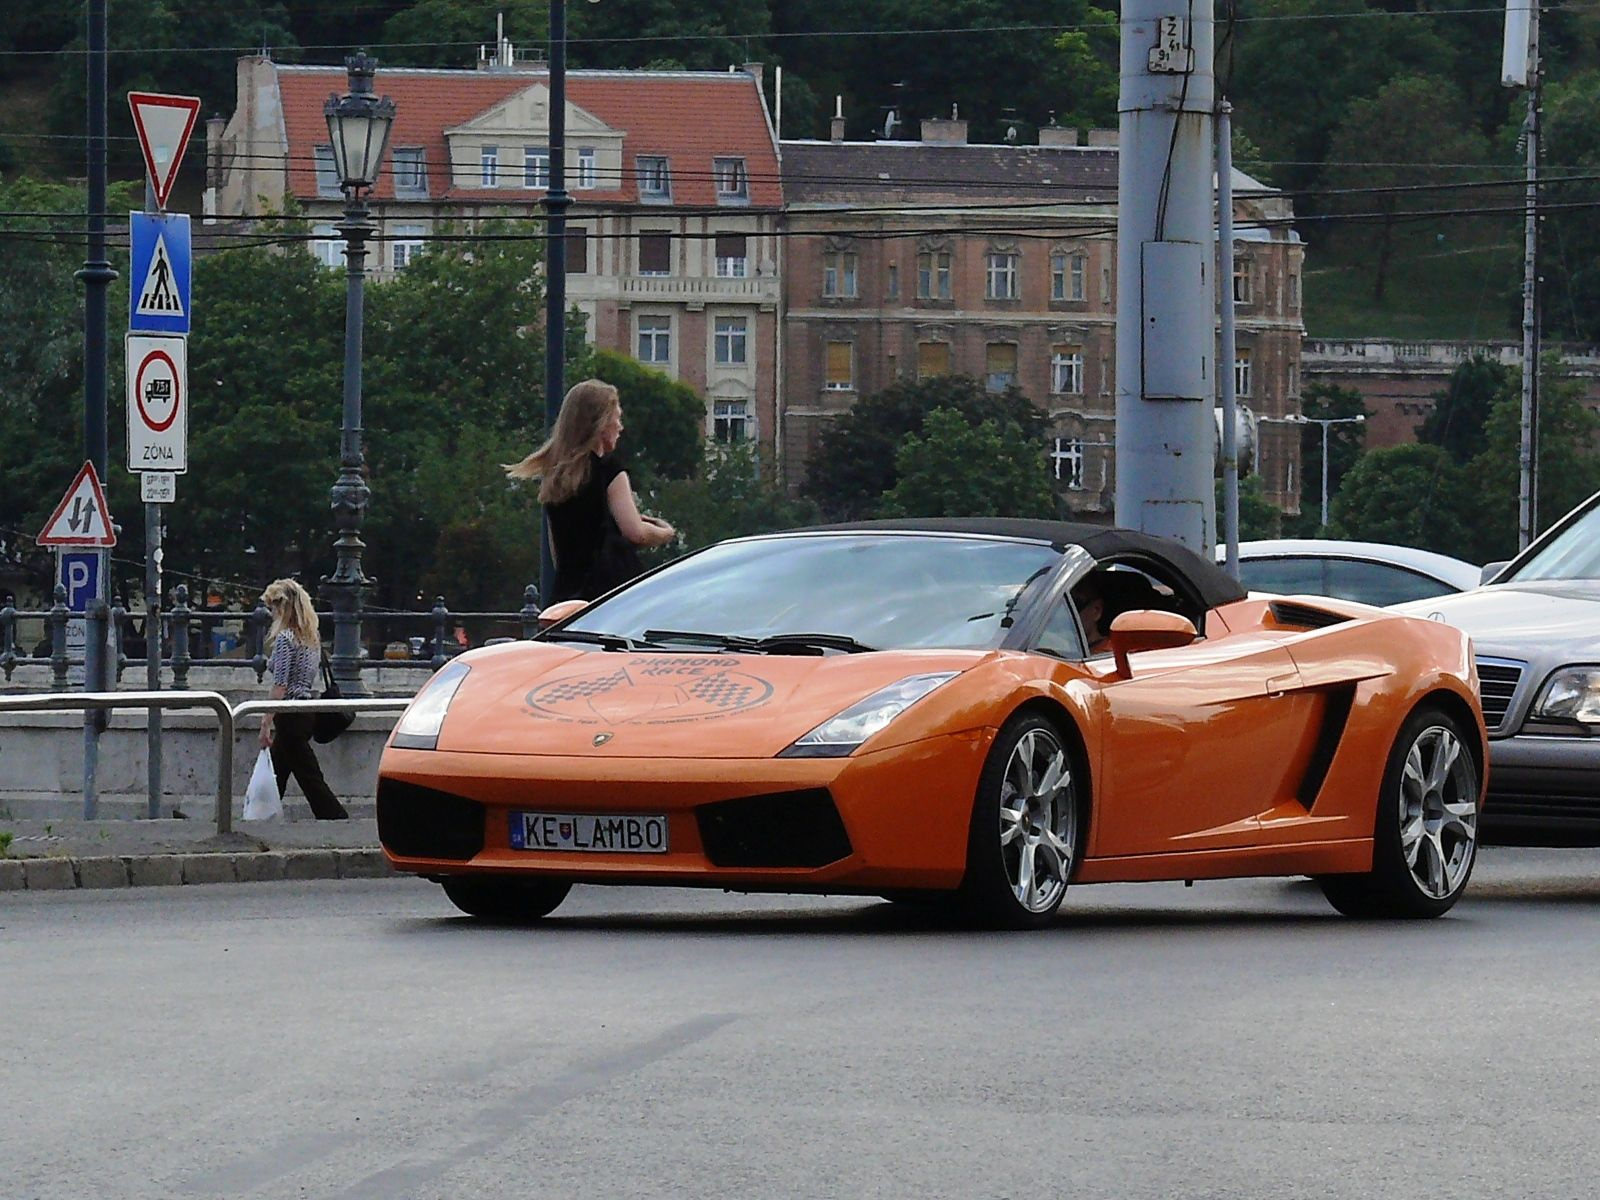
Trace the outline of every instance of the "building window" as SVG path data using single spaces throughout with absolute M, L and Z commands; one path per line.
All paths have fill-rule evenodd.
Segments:
M 823 256 L 824 275 L 823 284 L 823 296 L 833 298 L 854 298 L 857 294 L 857 254 L 849 251 L 828 251 Z
M 1288 304 L 1291 309 L 1298 309 L 1301 303 L 1300 288 L 1300 278 L 1298 272 L 1290 272 L 1287 278 Z
M 1099 361 L 1099 391 L 1101 395 L 1109 394 L 1111 390 L 1110 381 L 1110 356 L 1102 356 Z
M 716 276 L 723 278 L 744 278 L 748 275 L 747 241 L 745 234 L 715 234 L 714 247 Z
M 315 147 L 314 156 L 317 192 L 320 197 L 335 197 L 341 195 L 341 187 L 331 145 L 320 145 Z
M 586 227 L 574 227 L 568 226 L 565 242 L 566 252 L 566 274 L 587 274 L 589 270 L 588 257 L 588 231 Z
M 391 249 L 391 261 L 394 271 L 402 270 L 413 262 L 423 247 L 423 237 L 426 232 L 425 226 L 416 224 L 396 225 L 389 236 L 393 239 L 390 243 Z
M 425 150 L 421 147 L 400 147 L 395 150 L 393 156 L 393 174 L 396 197 L 425 197 L 427 193 L 427 184 L 425 164 Z
M 313 239 L 311 246 L 313 255 L 322 266 L 336 268 L 343 264 L 343 242 L 339 237 L 335 226 L 331 224 L 316 225 L 312 231 Z
M 1291 363 L 1288 367 L 1288 394 L 1291 396 L 1298 396 L 1300 392 L 1300 375 L 1298 365 Z
M 577 159 L 577 174 L 576 187 L 580 189 L 594 189 L 597 185 L 597 157 L 596 150 L 591 147 L 579 148 Z
M 638 238 L 638 274 L 652 276 L 669 275 L 671 271 L 671 234 L 665 231 L 641 232 Z
M 991 252 L 986 257 L 986 296 L 990 299 L 1017 299 L 1019 295 L 1018 286 L 1018 255 L 1010 252 Z
M 1239 397 L 1247 397 L 1251 395 L 1251 351 L 1241 349 L 1236 352 L 1234 367 L 1235 394 Z
M 917 377 L 921 379 L 947 375 L 951 372 L 951 345 L 946 342 L 922 342 L 918 344 Z
M 897 299 L 899 294 L 898 277 L 898 267 L 894 264 L 889 264 L 886 270 L 886 277 L 885 298 L 892 300 Z
M 1051 300 L 1067 302 L 1082 302 L 1085 298 L 1086 258 L 1083 254 L 1063 254 L 1052 255 L 1051 262 Z
M 746 167 L 744 158 L 714 158 L 714 174 L 718 203 L 740 202 L 748 200 L 749 194 Z
M 1233 267 L 1232 290 L 1234 304 L 1250 304 L 1252 297 L 1251 287 L 1250 260 L 1242 257 L 1235 260 Z
M 527 188 L 548 189 L 550 185 L 549 164 L 550 166 L 549 152 L 546 147 L 524 147 L 524 175 L 523 186 Z
M 947 300 L 951 298 L 952 255 L 949 251 L 921 252 L 918 257 L 918 277 L 917 292 L 918 298 Z
M 994 392 L 1002 391 L 1016 383 L 1017 374 L 1018 348 L 1017 343 L 989 343 L 986 348 L 985 381 L 987 390 Z
M 829 341 L 826 346 L 826 373 L 825 386 L 826 390 L 845 391 L 854 389 L 853 362 L 853 343 L 842 341 Z
M 487 188 L 498 187 L 498 146 L 480 146 L 480 186 Z
M 1104 266 L 1101 273 L 1101 294 L 1100 299 L 1103 304 L 1108 304 L 1112 302 L 1112 276 L 1110 266 Z
M 663 316 L 641 316 L 638 320 L 638 361 L 655 365 L 665 365 L 671 362 L 671 327 L 670 318 Z
M 748 423 L 747 402 L 740 400 L 715 400 L 713 408 L 713 436 L 716 441 L 726 443 L 748 440 Z
M 1056 437 L 1051 455 L 1055 480 L 1070 488 L 1080 490 L 1083 486 L 1084 444 L 1081 439 Z
M 1069 345 L 1056 345 L 1052 347 L 1051 368 L 1051 393 L 1078 395 L 1083 393 L 1083 355 L 1081 346 Z
M 748 323 L 745 317 L 717 317 L 714 322 L 714 362 L 720 366 L 741 366 L 747 363 L 747 347 Z
M 669 160 L 662 156 L 642 156 L 637 159 L 638 182 L 641 199 L 649 201 L 668 201 L 671 197 L 671 185 Z

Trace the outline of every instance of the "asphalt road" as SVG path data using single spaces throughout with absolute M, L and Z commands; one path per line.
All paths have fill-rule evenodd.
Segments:
M 437 887 L 408 879 L 0 895 L 0 1196 L 93 1198 L 850 1197 L 1590 1197 L 1600 1168 L 1600 1054 L 1596 1036 L 1600 975 L 1600 852 L 1487 850 L 1467 899 L 1445 920 L 1403 926 L 1342 920 L 1304 880 L 1108 886 L 1071 891 L 1059 925 L 1043 934 L 995 935 L 927 929 L 877 901 L 582 888 L 541 928 L 491 930 L 456 918 Z

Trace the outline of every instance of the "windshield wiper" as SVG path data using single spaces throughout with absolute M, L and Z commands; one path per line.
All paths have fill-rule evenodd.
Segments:
M 649 629 L 642 635 L 652 642 L 680 642 L 751 653 L 775 653 L 791 647 L 803 650 L 822 650 L 831 649 L 852 653 L 867 652 L 874 649 L 847 635 L 815 632 L 787 632 L 755 638 L 749 636 L 695 631 L 682 631 Z
M 568 629 L 555 629 L 542 632 L 537 636 L 542 640 L 554 641 L 563 640 L 598 645 L 609 651 L 634 651 L 649 643 L 640 643 L 622 635 L 607 633 Z
M 866 645 L 847 635 L 815 632 L 790 632 L 771 635 L 755 640 L 753 649 L 763 652 L 771 652 L 781 647 L 792 646 L 809 649 L 833 649 L 851 653 L 872 652 L 874 648 Z
M 649 629 L 644 631 L 643 636 L 651 642 L 680 642 L 723 649 L 754 650 L 757 646 L 757 640 L 746 636 L 697 631 L 661 630 Z

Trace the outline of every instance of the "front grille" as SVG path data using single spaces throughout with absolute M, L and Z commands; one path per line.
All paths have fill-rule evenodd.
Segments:
M 485 837 L 485 810 L 483 805 L 463 797 L 408 782 L 384 778 L 379 781 L 376 799 L 378 833 L 382 845 L 396 856 L 468 861 L 483 849 Z
M 847 832 L 827 789 L 810 789 L 741 798 L 704 805 L 695 810 L 702 843 L 712 864 L 719 867 L 819 867 L 848 856 L 852 850 Z
M 1481 701 L 1486 726 L 1490 733 L 1498 731 L 1503 724 L 1527 663 L 1514 660 L 1480 658 L 1476 659 L 1480 685 Z

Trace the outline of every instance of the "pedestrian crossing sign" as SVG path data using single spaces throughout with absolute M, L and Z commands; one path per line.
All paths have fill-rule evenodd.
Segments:
M 135 333 L 187 334 L 190 330 L 190 307 L 192 264 L 189 215 L 185 214 L 156 214 L 135 212 L 130 214 L 131 263 L 129 331 Z

